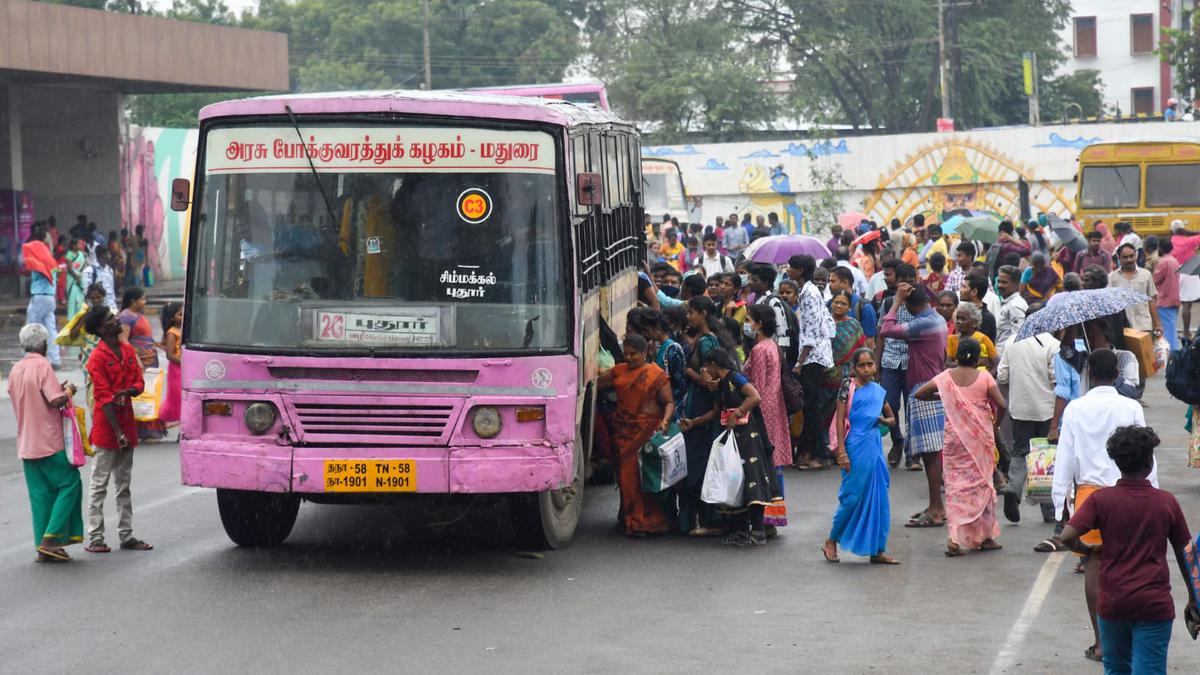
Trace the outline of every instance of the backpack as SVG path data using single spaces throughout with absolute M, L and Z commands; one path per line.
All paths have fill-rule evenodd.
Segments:
M 1189 344 L 1185 344 L 1179 349 L 1172 352 L 1166 368 L 1166 387 L 1170 394 L 1175 398 L 1190 405 L 1200 405 L 1200 338 L 1196 338 Z

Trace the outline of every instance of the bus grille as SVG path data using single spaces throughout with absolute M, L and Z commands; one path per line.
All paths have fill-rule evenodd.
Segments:
M 295 397 L 287 401 L 296 424 L 295 434 L 299 442 L 316 444 L 343 443 L 375 445 L 446 445 L 463 402 L 451 399 L 439 398 L 428 399 L 368 397 L 339 397 L 335 403 L 327 399 L 318 401 L 308 397 Z
M 1134 216 L 1122 218 L 1130 222 L 1135 232 L 1158 231 L 1164 228 L 1165 220 L 1163 216 Z

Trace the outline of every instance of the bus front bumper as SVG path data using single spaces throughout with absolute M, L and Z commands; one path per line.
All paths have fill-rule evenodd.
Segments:
M 334 471 L 359 462 L 388 462 L 394 471 L 397 462 L 408 465 L 405 472 L 415 477 L 411 484 L 382 490 L 359 489 L 355 492 L 462 494 L 537 492 L 569 486 L 572 478 L 572 447 L 568 445 L 530 445 L 461 446 L 445 448 L 313 448 L 224 441 L 185 439 L 181 440 L 180 458 L 182 483 L 195 486 L 271 492 L 326 493 L 326 469 Z

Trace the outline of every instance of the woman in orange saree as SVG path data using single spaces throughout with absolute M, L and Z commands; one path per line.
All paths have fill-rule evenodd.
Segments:
M 1000 533 L 995 511 L 996 494 L 992 478 L 995 465 L 995 430 L 1006 409 L 1005 402 L 989 372 L 977 370 L 981 350 L 979 342 L 971 338 L 965 338 L 960 341 L 956 355 L 957 367 L 942 372 L 915 392 L 915 398 L 922 400 L 941 399 L 946 421 L 944 448 L 942 454 L 949 540 L 946 555 L 951 557 L 963 555 L 966 549 L 988 551 L 1002 548 L 996 540 Z
M 611 438 L 616 456 L 618 485 L 621 499 L 620 518 L 627 536 L 636 537 L 665 533 L 669 528 L 668 520 L 653 498 L 641 489 L 638 453 L 657 431 L 666 431 L 675 408 L 668 376 L 657 365 L 647 362 L 648 344 L 642 336 L 630 333 L 623 340 L 624 361 L 603 374 L 599 380 L 599 390 L 616 389 L 617 407 L 612 419 Z

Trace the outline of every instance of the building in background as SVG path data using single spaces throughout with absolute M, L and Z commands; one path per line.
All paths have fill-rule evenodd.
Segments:
M 155 149 L 148 141 L 127 143 L 123 99 L 126 94 L 231 91 L 279 91 L 289 89 L 287 35 L 22 0 L 0 0 L 0 194 L 10 202 L 0 213 L 0 292 L 12 293 L 17 289 L 16 243 L 28 235 L 28 222 L 55 216 L 64 234 L 79 214 L 87 214 L 103 232 L 144 224 L 151 249 L 148 258 L 158 278 L 171 276 L 165 252 L 182 250 L 180 243 L 170 240 L 183 234 L 165 230 L 157 182 L 171 179 L 155 161 Z
M 1161 61 L 1155 51 L 1159 45 L 1161 27 L 1188 28 L 1195 0 L 1072 0 L 1072 14 L 1061 34 L 1068 58 L 1061 71 L 1098 70 L 1103 84 L 1103 97 L 1106 113 L 1123 115 L 1161 115 L 1168 99 L 1175 97 L 1173 72 L 1169 65 Z

